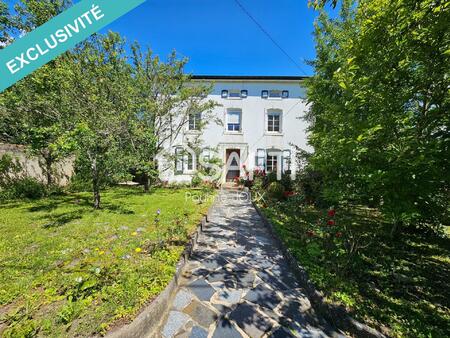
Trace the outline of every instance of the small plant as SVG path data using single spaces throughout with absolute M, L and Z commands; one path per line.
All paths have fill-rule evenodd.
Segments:
M 271 197 L 276 199 L 281 200 L 284 198 L 284 192 L 285 192 L 284 188 L 282 184 L 278 182 L 273 182 L 269 184 L 267 190 L 269 194 Z

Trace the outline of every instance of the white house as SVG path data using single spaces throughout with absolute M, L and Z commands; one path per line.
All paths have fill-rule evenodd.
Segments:
M 176 141 L 171 144 L 167 150 L 173 154 L 175 159 L 169 169 L 161 171 L 160 176 L 161 180 L 171 183 L 184 182 L 189 182 L 195 174 L 197 165 L 201 157 L 219 157 L 224 164 L 220 169 L 220 182 L 230 181 L 244 174 L 244 166 L 249 170 L 256 168 L 263 169 L 267 172 L 277 171 L 290 174 L 294 176 L 296 171 L 296 146 L 307 150 L 306 131 L 307 124 L 302 118 L 307 110 L 307 106 L 305 88 L 301 85 L 305 78 L 297 76 L 206 76 L 198 75 L 193 77 L 195 81 L 213 83 L 213 92 L 207 97 L 219 103 L 213 112 L 213 116 L 223 123 L 208 123 L 202 131 L 198 131 L 198 123 L 202 118 L 201 114 L 195 114 L 191 116 L 183 132 Z M 199 137 L 205 149 L 202 154 L 186 154 L 184 149 L 191 137 Z

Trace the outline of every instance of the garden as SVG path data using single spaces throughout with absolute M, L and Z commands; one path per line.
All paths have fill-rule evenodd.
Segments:
M 304 186 L 305 180 L 291 182 L 285 175 L 280 183 L 274 180 L 276 176 L 257 171 L 251 184 L 257 205 L 274 226 L 278 235 L 302 267 L 304 267 L 316 288 L 324 294 L 328 302 L 344 306 L 354 318 L 371 326 L 388 336 L 397 337 L 447 337 L 450 331 L 450 316 L 449 307 L 450 293 L 446 283 L 450 278 L 450 227 L 446 227 L 437 233 L 418 228 L 403 229 L 401 236 L 390 237 L 392 225 L 377 209 L 359 204 L 347 203 L 327 207 L 312 203 Z
M 5 337 L 55 336 L 87 336 L 104 333 L 135 318 L 139 311 L 162 291 L 174 275 L 176 264 L 190 236 L 207 210 L 214 194 L 212 190 L 196 190 L 181 188 L 154 188 L 148 194 L 135 187 L 115 187 L 103 191 L 103 206 L 101 210 L 92 209 L 90 193 L 81 192 L 69 192 L 33 200 L 24 199 L 3 201 L 0 213 L 0 286 L 0 334 Z

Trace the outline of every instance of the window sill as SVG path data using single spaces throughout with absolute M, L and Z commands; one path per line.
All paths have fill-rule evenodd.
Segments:
M 241 131 L 237 132 L 229 131 L 224 131 L 224 135 L 243 135 L 243 132 Z
M 190 134 L 199 135 L 202 133 L 200 130 L 186 130 L 186 134 Z
M 268 131 L 264 132 L 264 136 L 278 136 L 283 137 L 284 135 L 284 133 L 282 132 L 266 132 Z

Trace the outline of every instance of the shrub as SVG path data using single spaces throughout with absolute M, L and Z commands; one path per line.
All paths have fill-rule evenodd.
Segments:
M 22 171 L 22 167 L 18 159 L 13 158 L 10 154 L 5 154 L 0 157 L 0 187 L 6 188 L 8 186 L 12 183 L 17 179 L 19 179 L 20 172 Z
M 277 182 L 277 173 L 275 172 L 269 172 L 265 177 L 265 186 L 268 187 L 271 183 L 276 182 Z
M 283 174 L 280 182 L 283 186 L 286 192 L 287 191 L 292 191 L 293 189 L 293 183 L 290 175 L 288 174 Z
M 284 198 L 284 192 L 285 190 L 282 184 L 278 182 L 273 182 L 269 184 L 267 190 L 269 195 L 273 198 L 280 200 Z
M 18 180 L 13 183 L 8 189 L 13 192 L 13 197 L 18 198 L 23 198 L 36 199 L 44 197 L 46 194 L 46 188 L 44 184 L 33 178 L 29 177 L 25 177 Z
M 41 198 L 47 195 L 47 189 L 45 185 L 41 182 L 36 179 L 29 177 L 23 177 L 10 182 L 8 185 L 3 185 L 0 190 L 0 200 L 17 199 L 23 198 L 36 199 Z

